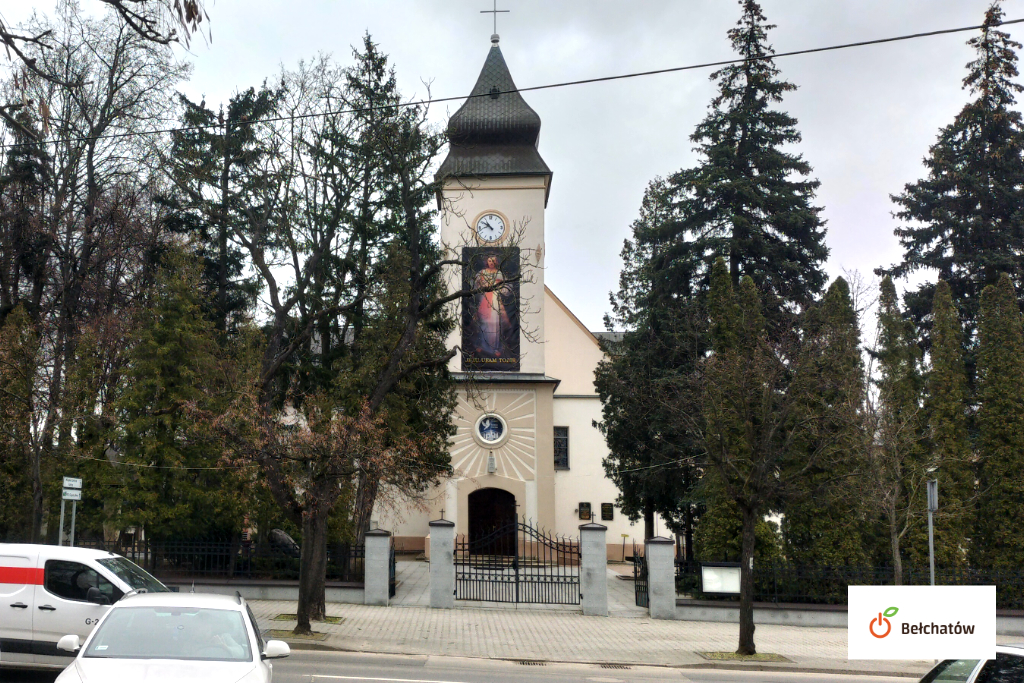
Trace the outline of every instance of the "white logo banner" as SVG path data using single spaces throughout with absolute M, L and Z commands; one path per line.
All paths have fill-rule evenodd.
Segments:
M 994 659 L 996 640 L 996 586 L 849 586 L 848 591 L 848 659 Z

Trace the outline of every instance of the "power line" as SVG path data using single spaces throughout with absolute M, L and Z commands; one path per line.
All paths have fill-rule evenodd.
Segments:
M 529 92 L 688 71 L 743 64 L 767 60 L 877 45 L 972 31 L 983 29 L 983 24 L 964 27 L 946 29 L 861 41 L 770 54 L 757 57 L 717 61 L 616 75 L 582 79 L 474 95 L 464 95 L 420 100 L 386 105 L 274 117 L 263 119 L 258 123 L 280 122 L 367 112 L 379 110 L 404 108 L 467 100 L 478 97 L 491 97 L 497 95 Z M 214 124 L 121 133 L 62 139 L 67 142 L 84 142 L 90 140 L 104 140 L 210 129 L 223 124 Z M 999 22 L 995 27 L 1024 23 L 1024 18 Z M 7 143 L 0 146 L 4 149 L 17 146 L 24 143 Z M 45 140 L 43 144 L 55 144 L 62 140 Z M 256 122 L 241 121 L 234 125 L 249 125 Z
M 71 456 L 77 459 L 103 462 L 108 464 L 153 469 L 188 470 L 200 471 L 201 470 L 238 470 L 257 466 L 255 463 L 251 464 L 231 466 L 231 465 L 208 467 L 168 466 L 108 460 L 108 459 L 85 456 Z
M 191 471 L 233 471 L 261 466 L 257 463 L 250 463 L 239 465 L 199 466 L 161 465 L 118 461 L 87 456 L 71 455 L 74 459 L 100 462 L 118 466 L 124 466 L 151 469 L 157 469 Z M 429 462 L 421 458 L 397 457 L 397 461 L 416 464 L 430 464 Z
M 619 474 L 650 470 L 681 465 L 688 462 L 692 464 L 696 462 L 695 458 L 689 457 L 648 465 L 625 469 L 619 469 L 615 472 Z

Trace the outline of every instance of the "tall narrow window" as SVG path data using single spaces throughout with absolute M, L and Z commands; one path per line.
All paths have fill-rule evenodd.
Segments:
M 554 468 L 557 470 L 565 470 L 569 469 L 569 432 L 568 427 L 556 427 L 554 429 Z

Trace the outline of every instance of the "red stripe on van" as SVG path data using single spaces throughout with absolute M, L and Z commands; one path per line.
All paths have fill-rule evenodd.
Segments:
M 40 568 L 10 567 L 4 567 L 0 566 L 0 584 L 20 584 L 43 585 L 44 581 L 44 570 Z

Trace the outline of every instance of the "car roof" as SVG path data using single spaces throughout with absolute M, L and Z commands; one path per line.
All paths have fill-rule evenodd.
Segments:
M 1010 650 L 1012 654 L 1024 654 L 1024 647 L 1024 643 L 1010 643 L 1008 644 L 1003 644 L 997 645 L 997 650 Z
M 22 554 L 35 556 L 44 551 L 50 554 L 58 554 L 68 557 L 95 559 L 107 558 L 117 556 L 114 552 L 96 549 L 62 546 L 57 546 L 41 544 L 20 544 L 0 543 L 0 554 Z
M 244 610 L 244 602 L 242 598 L 210 593 L 189 593 L 159 592 L 157 593 L 134 593 L 127 596 L 116 603 L 115 607 L 147 606 L 192 607 L 219 609 L 226 609 L 238 611 Z

